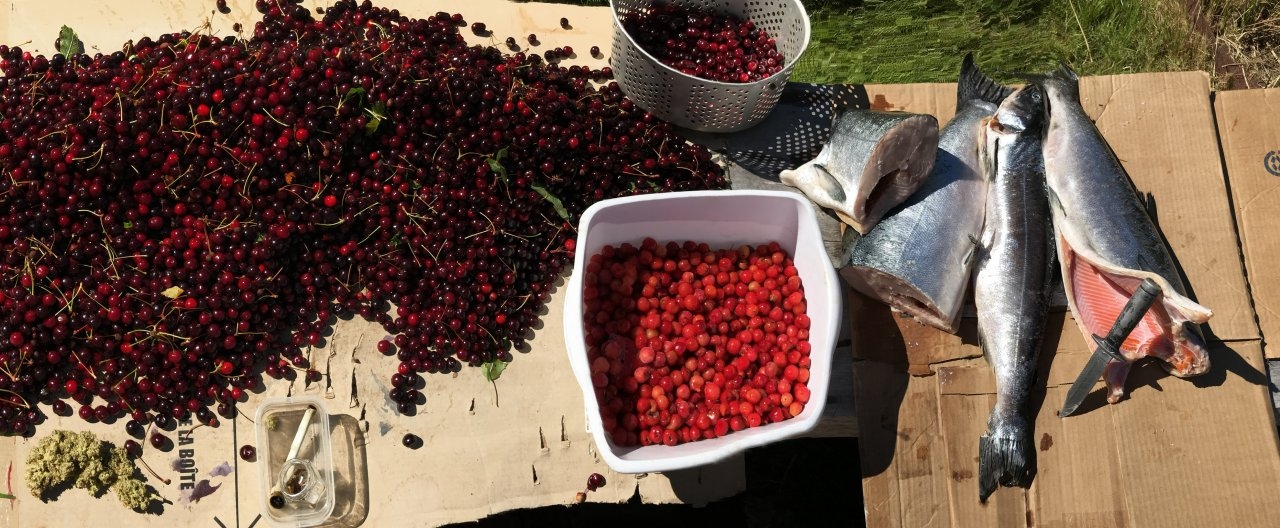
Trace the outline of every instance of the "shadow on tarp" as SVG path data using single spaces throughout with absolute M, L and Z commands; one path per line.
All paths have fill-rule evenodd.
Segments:
M 661 472 L 668 479 L 673 493 L 678 499 L 680 503 L 697 506 L 705 505 L 743 491 L 746 486 L 744 454 L 740 453 L 715 463 L 697 467 Z
M 852 84 L 822 85 L 792 82 L 786 85 L 775 108 L 762 122 L 746 130 L 732 133 L 711 133 L 680 130 L 688 139 L 722 153 L 732 162 L 763 178 L 777 182 L 780 171 L 793 169 L 817 156 L 830 137 L 835 114 L 846 109 L 867 109 L 872 107 L 865 86 Z
M 900 433 L 899 418 L 911 376 L 907 373 L 906 342 L 898 331 L 888 308 L 862 297 L 862 303 L 855 303 L 855 318 L 862 329 L 874 328 L 874 338 L 855 338 L 855 347 L 863 347 L 855 366 L 855 399 L 857 403 L 860 452 L 864 478 L 880 474 L 887 470 L 894 459 Z M 1185 379 L 1174 379 L 1168 383 L 1190 383 L 1199 388 L 1221 387 L 1233 375 L 1252 385 L 1269 386 L 1270 380 L 1267 373 L 1252 364 L 1235 349 L 1235 343 L 1211 342 L 1210 347 L 1211 368 L 1205 374 Z M 1038 366 L 1038 374 L 1030 403 L 1032 415 L 1039 415 L 1045 400 L 1048 369 L 1057 358 L 1059 345 L 1065 332 L 1077 332 L 1077 327 L 1066 313 L 1058 312 L 1047 316 Z M 1164 391 L 1162 384 L 1172 376 L 1157 359 L 1147 358 L 1134 364 L 1125 384 L 1126 396 L 1116 405 L 1125 405 L 1130 395 L 1148 390 Z M 1098 387 L 1085 398 L 1073 416 L 1096 412 L 1108 406 L 1105 389 Z
M 330 426 L 334 473 L 335 506 L 329 518 L 320 526 L 330 528 L 354 528 L 363 524 L 369 514 L 369 492 L 368 463 L 366 455 L 366 440 L 358 420 L 353 416 L 346 414 L 332 414 Z

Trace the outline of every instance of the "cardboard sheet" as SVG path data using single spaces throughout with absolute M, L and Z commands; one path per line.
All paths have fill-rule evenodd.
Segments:
M 984 507 L 977 499 L 977 444 L 995 397 L 994 378 L 978 347 L 973 318 L 966 318 L 956 336 L 925 327 L 864 297 L 854 296 L 856 374 L 864 492 L 869 526 L 1183 526 L 1270 525 L 1280 510 L 1269 498 L 1280 489 L 1280 454 L 1261 344 L 1269 317 L 1262 315 L 1263 333 L 1255 322 L 1236 235 L 1231 201 L 1239 218 L 1249 278 L 1260 314 L 1275 273 L 1269 271 L 1275 245 L 1275 204 L 1265 198 L 1279 180 L 1266 171 L 1263 161 L 1280 143 L 1274 122 L 1280 115 L 1280 91 L 1218 94 L 1218 121 L 1228 173 L 1223 177 L 1206 74 L 1186 72 L 1087 78 L 1081 82 L 1083 103 L 1141 191 L 1154 194 L 1157 218 L 1195 298 L 1215 311 L 1210 324 L 1212 370 L 1203 377 L 1184 380 L 1171 377 L 1152 360 L 1135 366 L 1127 382 L 1128 396 L 1117 405 L 1106 405 L 1101 381 L 1076 415 L 1062 420 L 1055 415 L 1090 352 L 1069 314 L 1059 309 L 1048 317 L 1035 403 L 1038 473 L 1030 489 L 1000 488 Z M 874 107 L 952 115 L 954 85 L 867 86 Z
M 15 501 L 0 505 L 0 527 L 83 526 L 86 512 L 93 512 L 96 524 L 124 526 L 185 526 L 190 525 L 261 526 L 257 465 L 237 459 L 238 447 L 255 443 L 252 412 L 264 397 L 288 394 L 316 394 L 325 398 L 331 416 L 339 478 L 338 508 L 327 526 L 430 526 L 473 520 L 509 509 L 573 503 L 593 471 L 606 475 L 607 486 L 589 495 L 588 501 L 625 502 L 637 494 L 644 503 L 704 504 L 743 491 L 746 476 L 741 455 L 712 466 L 663 474 L 625 475 L 611 472 L 599 458 L 585 424 L 582 397 L 570 371 L 561 334 L 560 308 L 564 296 L 561 282 L 527 352 L 517 358 L 494 385 L 486 381 L 478 369 L 465 369 L 455 378 L 428 376 L 423 390 L 427 401 L 413 417 L 399 416 L 385 397 L 396 361 L 379 355 L 373 346 L 385 334 L 379 327 L 358 321 L 342 322 L 325 348 L 313 350 L 310 356 L 327 375 L 322 385 L 276 382 L 238 407 L 249 414 L 215 428 L 183 424 L 165 433 L 175 445 L 165 452 L 146 447 L 144 459 L 172 483 L 151 482 L 168 501 L 161 516 L 129 512 L 110 495 L 97 500 L 80 490 L 65 491 L 56 501 L 41 503 L 28 493 L 23 476 L 25 458 L 36 439 L 0 438 L 0 465 L 12 461 Z M 0 0 L 0 41 L 36 53 L 50 53 L 61 25 L 74 27 L 89 53 L 115 51 L 128 40 L 185 30 L 230 34 L 236 21 L 252 32 L 253 0 L 228 0 L 232 15 L 217 14 L 213 0 L 127 0 L 103 3 Z M 609 8 L 475 0 L 469 2 L 384 0 L 376 3 L 420 19 L 442 10 L 463 13 L 468 21 L 484 21 L 494 34 L 480 38 L 464 27 L 460 32 L 475 43 L 498 44 L 513 35 L 528 49 L 524 36 L 535 32 L 541 42 L 533 53 L 568 44 L 579 50 L 572 63 L 606 66 L 607 58 L 592 58 L 587 50 L 595 44 L 608 56 L 612 23 Z M 40 437 L 60 428 L 91 430 L 105 440 L 120 443 L 126 439 L 122 424 L 87 424 L 77 418 L 61 418 L 53 417 L 39 426 Z M 853 435 L 851 390 L 845 392 L 843 417 L 822 426 L 817 434 Z M 399 445 L 404 432 L 415 432 L 426 444 L 414 452 Z M 201 483 L 217 490 L 199 500 L 183 501 Z M 302 5 L 312 8 L 333 2 L 308 0 Z M 230 474 L 209 473 L 226 462 Z M 569 18 L 572 29 L 560 28 L 560 17 Z M 852 376 L 846 353 L 843 378 Z
M 855 366 L 855 397 L 858 403 L 859 451 L 863 474 L 863 498 L 868 527 L 896 526 L 926 528 L 951 527 L 946 479 L 947 466 L 946 453 L 936 410 L 938 398 L 935 386 L 888 364 L 872 361 L 858 361 Z
M 413 417 L 400 416 L 386 396 L 396 358 L 381 356 L 374 348 L 385 332 L 358 320 L 340 322 L 327 346 L 312 351 L 309 359 L 328 375 L 322 383 L 276 382 L 238 406 L 247 414 L 214 428 L 180 424 L 175 431 L 163 431 L 174 446 L 159 452 L 144 443 L 144 460 L 173 483 L 150 482 L 168 501 L 161 515 L 136 514 L 124 508 L 110 495 L 97 500 L 80 490 L 67 490 L 55 501 L 43 503 L 29 495 L 23 477 L 25 457 L 38 438 L 55 429 L 91 430 L 101 438 L 120 444 L 127 438 L 121 423 L 95 424 L 54 416 L 40 426 L 36 439 L 0 439 L 0 463 L 13 461 L 15 502 L 0 509 L 0 527 L 79 526 L 85 510 L 128 526 L 168 526 L 201 524 L 248 527 L 258 516 L 260 508 L 259 464 L 241 461 L 236 454 L 240 445 L 256 444 L 252 414 L 264 397 L 289 395 L 317 395 L 325 400 L 332 425 L 339 508 L 329 526 L 431 526 L 477 519 L 509 509 L 573 503 L 575 493 L 584 489 L 587 476 L 596 471 L 606 476 L 607 486 L 588 495 L 590 501 L 625 502 L 638 492 L 643 502 L 703 504 L 740 492 L 746 484 L 742 457 L 695 469 L 661 474 L 627 475 L 611 472 L 598 456 L 586 427 L 581 394 L 571 376 L 560 336 L 560 309 L 545 314 L 530 352 L 519 356 L 493 385 L 476 369 L 464 369 L 457 377 L 427 376 L 424 403 Z M 424 447 L 413 451 L 400 445 L 402 435 L 412 431 L 424 440 Z M 201 483 L 219 489 L 197 501 L 183 500 Z M 218 477 L 210 472 L 225 462 L 233 471 Z M 557 308 L 563 299 L 563 283 L 550 303 Z
M 1039 471 L 1030 489 L 1000 487 L 984 507 L 977 499 L 977 444 L 995 397 L 994 377 L 982 360 L 964 360 L 938 370 L 937 376 L 917 378 L 881 362 L 863 361 L 857 365 L 863 480 L 868 526 L 1162 526 L 1261 526 L 1280 513 L 1280 506 L 1267 498 L 1280 491 L 1280 459 L 1263 358 L 1258 342 L 1215 343 L 1212 350 L 1216 368 L 1209 376 L 1191 380 L 1176 379 L 1150 363 L 1135 368 L 1129 380 L 1130 396 L 1117 405 L 1106 405 L 1101 381 L 1076 415 L 1065 419 L 1056 417 L 1071 383 L 1087 358 L 1082 341 L 1069 332 L 1063 343 L 1046 343 L 1045 355 L 1052 367 L 1041 375 L 1033 402 L 1038 408 L 1035 430 Z
M 1130 378 L 1131 396 L 1117 405 L 1105 405 L 1100 381 L 1078 414 L 1065 419 L 1056 417 L 1068 389 L 1087 357 L 1083 341 L 1071 339 L 1061 344 L 1050 369 L 1042 378 L 1047 391 L 1036 398 L 1039 406 L 1036 422 L 1039 472 L 1031 489 L 1001 488 L 985 508 L 977 500 L 976 478 L 948 478 L 957 519 L 1021 517 L 1025 509 L 1038 526 L 1259 525 L 1280 512 L 1280 507 L 1259 504 L 1271 493 L 1280 492 L 1280 459 L 1277 455 L 1275 424 L 1269 407 L 1265 368 L 1257 341 L 1214 345 L 1212 352 L 1217 367 L 1210 376 L 1186 381 L 1174 378 L 1152 363 L 1136 368 Z M 949 470 L 955 475 L 976 474 L 977 437 L 985 430 L 985 418 L 995 397 L 994 379 L 986 366 L 941 367 L 937 377 L 942 435 L 951 454 Z M 1170 500 L 1169 483 L 1183 483 L 1194 487 L 1194 505 Z
M 1280 272 L 1275 264 L 1280 257 L 1280 169 L 1280 111 L 1280 89 L 1221 92 L 1217 94 L 1215 105 L 1218 132 L 1233 199 L 1235 214 L 1253 301 L 1268 358 L 1280 358 L 1280 349 L 1267 341 L 1280 338 Z
M 1080 416 L 1061 421 L 1047 413 L 1059 406 L 1067 384 L 1082 363 L 1082 338 L 1062 313 L 1050 321 L 1044 400 L 1036 423 L 1041 471 L 1031 491 L 1000 490 L 986 508 L 976 506 L 976 439 L 992 397 L 990 375 L 968 330 L 954 336 L 931 331 L 870 301 L 853 307 L 853 344 L 879 361 L 859 361 L 855 384 L 867 515 L 870 526 L 975 526 L 995 524 L 1062 526 L 1257 525 L 1279 516 L 1280 462 L 1261 364 L 1259 333 L 1248 299 L 1213 128 L 1206 74 L 1193 72 L 1092 78 L 1082 84 L 1086 106 L 1140 188 L 1156 195 L 1160 222 L 1197 298 L 1216 312 L 1209 328 L 1217 339 L 1214 372 L 1193 382 L 1169 378 L 1153 365 L 1134 370 L 1129 399 L 1105 408 L 1098 393 L 1087 400 Z M 588 500 L 621 502 L 638 492 L 643 502 L 701 504 L 737 493 L 746 484 L 741 458 L 694 470 L 639 476 L 612 474 L 597 457 L 583 421 L 581 396 L 571 381 L 559 333 L 559 290 L 528 354 L 522 355 L 493 386 L 471 369 L 452 379 L 429 377 L 418 417 L 398 417 L 384 398 L 391 362 L 373 351 L 383 332 L 366 324 L 343 323 L 326 348 L 311 352 L 329 373 L 325 384 L 275 383 L 240 407 L 249 411 L 264 397 L 292 392 L 324 396 L 333 424 L 342 493 L 332 526 L 427 526 L 469 520 L 513 508 L 571 503 L 591 472 L 604 472 L 609 483 Z M 147 448 L 144 458 L 173 483 L 156 487 L 171 502 L 160 516 L 130 513 L 109 497 L 94 499 L 76 489 L 47 504 L 31 498 L 20 477 L 32 440 L 0 438 L 0 462 L 13 461 L 16 501 L 0 506 L 0 527 L 79 526 L 91 511 L 100 523 L 128 526 L 220 525 L 250 527 L 258 513 L 257 465 L 238 460 L 236 449 L 252 440 L 253 423 L 242 417 L 215 428 L 182 425 L 167 434 L 177 445 L 165 452 Z M 229 34 L 233 22 L 253 19 L 252 0 L 229 0 L 232 16 L 217 15 L 209 0 L 128 0 L 97 4 L 0 0 L 0 41 L 48 54 L 61 24 L 74 26 L 90 51 L 114 51 L 127 39 L 188 28 Z M 568 44 L 579 50 L 576 62 L 604 66 L 584 51 L 597 44 L 608 54 L 609 9 L 487 0 L 386 2 L 417 18 L 442 10 L 463 12 L 469 21 L 485 21 L 494 37 L 467 37 L 483 44 L 536 33 L 543 49 Z M 944 123 L 954 111 L 954 84 L 866 86 L 873 108 L 933 113 Z M 65 427 L 92 430 L 108 441 L 123 442 L 123 427 L 55 417 L 40 425 L 41 432 Z M 1247 250 L 1264 267 L 1270 247 L 1242 224 Z M 1254 101 L 1219 102 L 1219 126 L 1226 111 L 1262 114 Z M 423 448 L 412 452 L 398 445 L 402 433 L 412 431 L 427 441 Z M 1242 138 L 1275 128 L 1262 117 L 1250 115 L 1259 124 L 1240 133 Z M 218 490 L 198 500 L 182 500 L 200 483 Z M 1265 271 L 1250 272 L 1256 293 Z M 1249 204 L 1265 220 L 1264 199 Z M 1263 155 L 1240 146 L 1241 159 Z M 560 29 L 559 17 L 569 17 L 573 30 Z M 1233 185 L 1238 174 L 1227 154 Z M 213 471 L 227 462 L 232 472 Z

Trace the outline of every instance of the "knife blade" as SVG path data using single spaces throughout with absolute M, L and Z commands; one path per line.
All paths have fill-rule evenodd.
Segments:
M 1161 294 L 1161 289 L 1155 282 L 1145 278 L 1128 300 L 1105 338 L 1095 335 L 1091 336 L 1097 346 L 1085 366 L 1068 391 L 1064 405 L 1058 416 L 1064 418 L 1073 414 L 1088 395 L 1110 361 L 1126 361 L 1120 351 L 1120 346 L 1141 320 L 1157 297 Z

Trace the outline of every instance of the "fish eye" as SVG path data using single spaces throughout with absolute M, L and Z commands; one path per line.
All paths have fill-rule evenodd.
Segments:
M 1031 99 L 1035 104 L 1040 105 L 1044 104 L 1044 93 L 1040 90 L 1034 90 L 1030 95 Z

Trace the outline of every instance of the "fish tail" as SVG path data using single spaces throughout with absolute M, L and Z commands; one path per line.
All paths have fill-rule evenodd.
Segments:
M 972 53 L 967 53 L 963 61 L 958 82 L 958 91 L 957 108 L 963 107 L 966 101 L 975 100 L 986 101 L 997 105 L 1014 90 L 1000 84 L 981 72 L 974 61 Z
M 1020 417 L 1014 417 L 992 425 L 988 433 L 979 438 L 979 490 L 980 500 L 984 503 L 999 486 L 1029 486 L 1036 472 L 1035 447 L 1031 435 L 1030 423 Z

